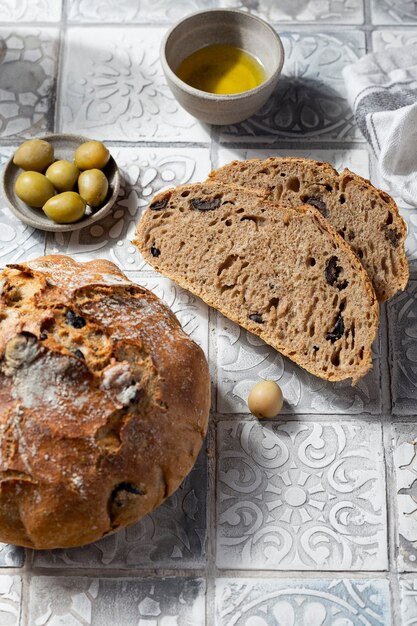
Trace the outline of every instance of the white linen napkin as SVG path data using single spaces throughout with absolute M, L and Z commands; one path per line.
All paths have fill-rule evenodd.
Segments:
M 412 206 L 417 207 L 417 43 L 399 48 L 389 48 L 380 52 L 367 54 L 357 62 L 344 68 L 343 74 L 348 94 L 348 98 L 354 112 L 359 128 L 372 147 L 378 160 L 381 178 L 392 195 L 398 196 Z

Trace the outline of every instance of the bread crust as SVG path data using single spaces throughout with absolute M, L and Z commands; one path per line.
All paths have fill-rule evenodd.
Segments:
M 296 157 L 270 157 L 264 160 L 254 159 L 243 161 L 234 161 L 210 173 L 207 180 L 253 187 L 267 198 L 284 206 L 296 206 L 305 202 L 309 203 L 309 195 L 314 206 L 321 207 L 326 218 L 354 251 L 370 277 L 379 302 L 383 302 L 393 296 L 397 291 L 405 289 L 409 278 L 409 270 L 404 248 L 407 231 L 406 225 L 400 214 L 395 201 L 386 193 L 373 186 L 369 181 L 346 169 L 339 174 L 329 163 Z
M 139 223 L 136 236 L 133 242 L 140 250 L 146 261 L 162 273 L 201 298 L 228 318 L 259 336 L 272 346 L 308 371 L 326 380 L 336 381 L 351 378 L 354 385 L 372 366 L 372 357 L 371 346 L 377 332 L 379 316 L 379 309 L 374 290 L 367 274 L 354 253 L 326 219 L 312 205 L 306 205 L 295 208 L 285 208 L 265 200 L 260 193 L 255 193 L 234 185 L 212 182 L 184 185 L 155 195 Z M 338 369 L 330 366 L 328 373 L 315 365 L 310 357 L 297 352 L 277 335 L 265 333 L 265 327 L 238 315 L 232 307 L 226 306 L 220 290 L 216 293 L 206 285 L 210 285 L 217 272 L 208 275 L 206 284 L 200 284 L 194 273 L 175 271 L 175 261 L 162 248 L 161 253 L 155 256 L 150 252 L 150 242 L 155 239 L 158 249 L 163 242 L 158 230 L 162 222 L 161 233 L 169 232 L 172 240 L 181 232 L 180 239 L 186 239 L 186 234 L 197 228 L 192 222 L 192 214 L 195 214 L 195 221 L 209 214 L 215 215 L 215 211 L 189 211 L 186 207 L 187 202 L 193 202 L 192 197 L 222 198 L 220 204 L 226 206 L 233 203 L 244 208 L 246 199 L 250 216 L 246 218 L 246 211 L 241 208 L 243 219 L 257 219 L 256 206 L 263 207 L 258 210 L 278 212 L 291 218 L 306 216 L 315 224 L 314 229 L 316 233 L 325 233 L 328 242 L 333 254 L 342 253 L 350 266 L 352 275 L 357 279 L 363 299 L 358 307 L 366 310 L 366 323 L 369 327 L 360 363 Z M 223 257 L 213 259 L 213 263 L 220 267 L 226 265 L 231 257 L 230 250 L 225 261 Z M 207 251 L 202 242 L 199 253 L 206 260 Z M 210 226 L 208 217 L 207 223 L 201 226 L 202 237 Z M 228 217 L 225 212 L 219 220 L 221 224 L 225 223 Z M 182 218 L 187 224 L 183 232 L 179 223 Z M 150 206 L 163 206 L 162 210 L 152 211 Z M 232 248 L 237 241 L 230 235 Z M 306 307 L 310 304 L 300 301 L 300 307 Z M 193 261 L 190 257 L 190 267 L 194 268 Z M 279 273 L 275 274 L 279 283 Z M 255 304 L 249 301 L 247 306 Z M 275 232 L 270 232 L 272 239 Z M 242 240 L 239 247 L 244 247 Z M 223 210 L 220 205 L 218 211 Z
M 0 426 L 2 433 L 0 448 L 0 540 L 38 549 L 65 548 L 86 544 L 136 521 L 151 511 L 176 489 L 191 469 L 200 450 L 206 432 L 210 401 L 210 385 L 207 361 L 202 351 L 182 330 L 175 316 L 154 294 L 133 283 L 112 263 L 101 260 L 80 264 L 68 257 L 54 255 L 7 267 L 0 276 Z

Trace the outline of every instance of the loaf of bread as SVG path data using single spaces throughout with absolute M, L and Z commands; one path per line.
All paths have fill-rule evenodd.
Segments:
M 47 256 L 25 263 L 9 266 L 0 276 L 0 541 L 41 549 L 78 546 L 95 540 L 137 520 L 155 508 L 177 488 L 194 464 L 206 431 L 209 408 L 209 378 L 207 362 L 202 351 L 182 330 L 175 316 L 154 294 L 129 281 L 111 262 L 99 261 L 80 264 L 65 256 Z
M 330 164 L 301 158 L 269 158 L 265 160 L 234 161 L 209 174 L 209 180 L 255 188 L 264 193 L 266 198 L 283 206 L 293 207 L 305 203 L 315 206 L 345 240 L 355 252 L 370 277 L 379 302 L 385 301 L 407 286 L 409 274 L 408 264 L 404 253 L 404 243 L 406 236 L 406 226 L 399 213 L 395 202 L 388 194 L 377 189 L 368 181 L 346 169 L 340 175 Z
M 255 334 L 316 376 L 333 381 L 352 378 L 354 383 L 371 368 L 371 346 L 378 327 L 378 306 L 374 291 L 366 273 L 351 249 L 314 207 L 305 205 L 296 209 L 279 206 L 264 199 L 258 194 L 235 186 L 212 182 L 187 185 L 163 192 L 153 199 L 140 221 L 135 241 L 146 261 L 159 271 L 195 294 L 229 318 Z

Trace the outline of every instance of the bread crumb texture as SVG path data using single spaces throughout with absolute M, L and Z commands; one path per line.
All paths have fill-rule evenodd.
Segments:
M 121 527 L 133 523 L 152 510 L 177 488 L 194 464 L 206 431 L 209 408 L 209 378 L 207 362 L 201 350 L 183 331 L 172 312 L 152 293 L 130 281 L 110 262 L 98 261 L 80 264 L 65 256 L 50 256 L 5 268 L 0 277 L 0 541 L 42 549 L 77 546 L 96 540 Z
M 209 174 L 209 180 L 255 188 L 264 194 L 265 198 L 273 202 L 279 202 L 281 206 L 295 207 L 303 203 L 315 206 L 354 251 L 368 274 L 375 290 L 379 302 L 385 301 L 394 295 L 397 291 L 405 289 L 409 276 L 409 270 L 405 252 L 406 224 L 399 214 L 395 201 L 386 193 L 377 189 L 367 180 L 346 169 L 340 175 L 330 164 L 302 158 L 284 158 L 272 157 L 265 160 L 256 159 L 245 161 L 234 161 Z
M 139 224 L 135 241 L 147 262 L 240 325 L 258 335 L 266 342 L 315 375 L 333 382 L 351 377 L 354 383 L 370 369 L 372 360 L 371 347 L 378 327 L 378 305 L 374 291 L 367 275 L 354 253 L 314 207 L 307 205 L 295 209 L 272 204 L 258 194 L 236 186 L 212 182 L 179 187 L 160 194 L 154 198 Z

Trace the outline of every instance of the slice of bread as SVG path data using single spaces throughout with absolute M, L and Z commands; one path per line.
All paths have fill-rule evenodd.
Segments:
M 293 209 L 274 204 L 262 198 L 261 194 L 232 185 L 207 182 L 178 187 L 159 194 L 154 198 L 140 221 L 134 242 L 145 258 L 154 268 L 203 299 L 208 304 L 253 333 L 316 376 L 333 381 L 351 378 L 355 382 L 371 368 L 371 346 L 378 328 L 378 306 L 375 294 L 366 272 L 350 248 L 313 206 L 306 205 Z
M 272 158 L 263 160 L 234 161 L 209 174 L 209 180 L 255 188 L 265 194 L 266 199 L 291 207 L 304 203 L 315 206 L 352 248 L 366 270 L 374 287 L 379 302 L 383 302 L 393 296 L 396 292 L 405 288 L 409 277 L 409 271 L 404 249 L 404 243 L 406 236 L 406 224 L 399 214 L 395 201 L 387 194 L 377 189 L 368 181 L 346 169 L 340 175 L 330 164 L 301 158 Z

